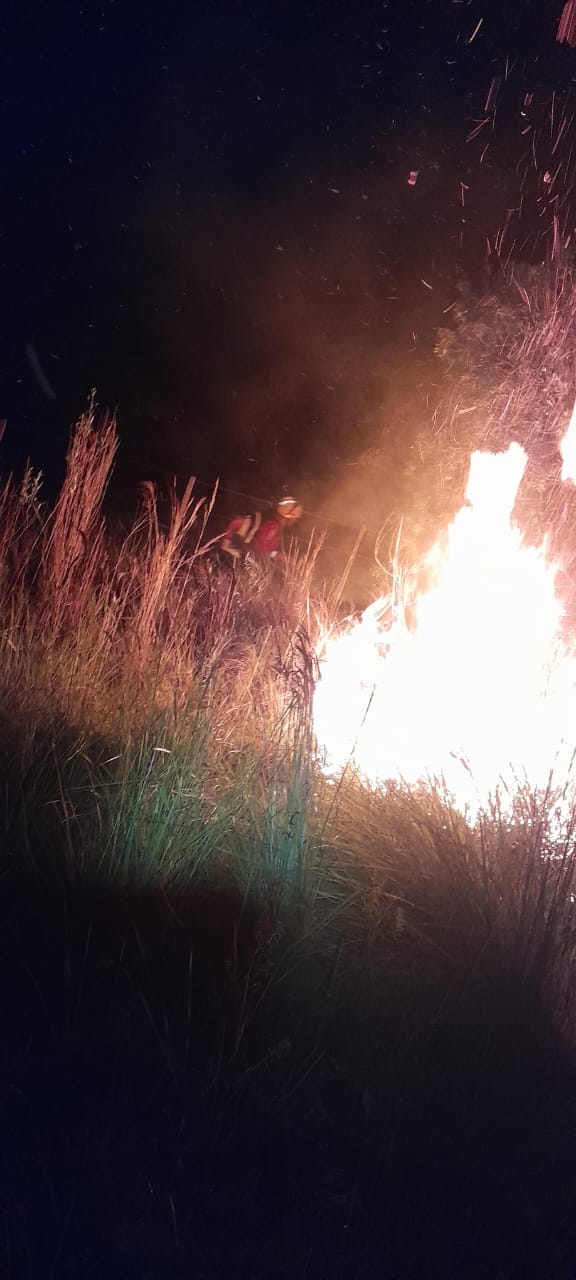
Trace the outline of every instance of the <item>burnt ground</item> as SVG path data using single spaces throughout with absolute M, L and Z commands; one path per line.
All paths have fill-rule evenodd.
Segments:
M 339 948 L 328 958 L 317 938 L 298 951 L 288 931 L 226 889 L 185 895 L 70 886 L 55 876 L 43 878 L 5 857 L 0 882 L 0 1181 L 3 1219 L 0 1235 L 0 1275 L 19 1280 L 112 1279 L 279 1280 L 322 1277 L 332 1280 L 520 1280 L 573 1277 L 576 1273 L 574 1072 L 570 1053 L 555 1034 L 540 1001 L 495 972 L 457 973 L 423 962 L 406 949 L 381 951 L 347 924 Z

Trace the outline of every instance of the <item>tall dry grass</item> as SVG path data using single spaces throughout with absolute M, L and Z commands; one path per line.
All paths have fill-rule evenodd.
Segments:
M 102 505 L 117 446 L 115 422 L 106 416 L 97 424 L 92 405 L 72 435 L 62 490 L 53 510 L 43 508 L 33 472 L 5 483 L 0 495 L 0 750 L 5 781 L 0 807 L 6 849 L 69 877 L 179 887 L 202 881 L 231 882 L 269 908 L 270 919 L 297 922 L 304 955 L 323 973 L 343 951 L 381 974 L 401 956 L 445 974 L 494 977 L 539 997 L 553 988 L 564 1020 L 568 1017 L 567 978 L 573 966 L 574 823 L 571 812 L 558 827 L 552 797 L 523 797 L 512 821 L 495 807 L 472 831 L 439 791 L 369 790 L 349 771 L 335 783 L 323 777 L 315 749 L 312 709 L 318 629 L 330 621 L 328 605 L 313 598 L 314 551 L 289 557 L 281 584 L 265 566 L 247 565 L 240 574 L 223 568 L 204 540 L 207 507 L 190 482 L 181 498 L 171 494 L 167 523 L 160 521 L 157 494 L 147 485 L 135 524 L 118 543 L 108 533 Z
M 172 492 L 166 520 L 161 523 L 158 494 L 147 484 L 133 528 L 116 544 L 108 533 L 102 506 L 117 447 L 116 425 L 109 415 L 97 423 L 92 405 L 72 434 L 61 493 L 52 511 L 43 507 L 31 471 L 20 485 L 8 479 L 0 495 L 0 606 L 6 623 L 0 635 L 2 725 L 0 732 L 10 783 L 10 822 L 20 812 L 20 838 L 26 848 L 60 839 L 70 871 L 177 880 L 230 865 L 239 850 L 259 845 L 272 878 L 290 843 L 271 831 L 282 825 L 293 782 L 289 760 L 303 778 L 312 759 L 310 710 L 313 682 L 310 589 L 315 554 L 289 555 L 280 586 L 266 566 L 250 565 L 239 575 L 223 567 L 203 537 L 210 504 L 196 499 L 191 479 L 180 499 Z

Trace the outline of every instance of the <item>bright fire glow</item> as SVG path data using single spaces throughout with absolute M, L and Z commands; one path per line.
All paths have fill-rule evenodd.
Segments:
M 570 480 L 576 484 L 576 403 L 575 401 L 569 425 L 565 435 L 561 442 L 560 447 L 561 454 L 563 461 L 561 476 L 561 480 Z
M 351 762 L 371 785 L 399 779 L 411 785 L 423 780 L 442 781 L 458 807 L 472 817 L 498 791 L 501 797 L 517 793 L 520 781 L 539 791 L 549 784 L 551 773 L 566 780 L 576 740 L 576 664 L 560 638 L 563 609 L 554 589 L 557 567 L 548 562 L 544 549 L 524 545 L 521 532 L 511 515 L 527 458 L 520 445 L 512 443 L 505 454 L 473 453 L 465 503 L 429 558 L 436 583 L 416 599 L 414 622 L 392 621 L 384 598 L 375 602 L 356 625 L 326 640 L 320 655 L 321 678 L 315 694 L 315 723 L 318 742 L 325 753 L 327 769 L 335 773 Z

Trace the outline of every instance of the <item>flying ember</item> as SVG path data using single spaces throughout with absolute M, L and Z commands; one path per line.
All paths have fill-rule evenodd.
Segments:
M 324 642 L 320 655 L 321 676 L 315 695 L 315 728 L 327 769 L 336 774 L 350 762 L 367 782 L 375 786 L 391 781 L 441 783 L 461 811 L 473 818 L 497 792 L 503 805 L 511 802 L 521 784 L 538 791 L 549 786 L 551 776 L 564 782 L 570 772 L 576 720 L 576 663 L 561 636 L 563 608 L 554 588 L 558 567 L 547 560 L 544 547 L 527 546 L 511 515 L 527 460 L 523 449 L 514 442 L 504 454 L 477 453 L 472 454 L 465 503 L 428 558 L 434 585 L 416 598 L 413 623 L 393 619 L 384 597 L 372 604 L 357 624 Z

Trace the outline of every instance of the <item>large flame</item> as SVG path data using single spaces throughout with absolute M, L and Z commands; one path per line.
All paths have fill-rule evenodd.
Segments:
M 568 428 L 560 444 L 560 450 L 563 462 L 561 477 L 562 480 L 570 480 L 576 484 L 576 402 L 575 402 Z
M 511 518 L 527 458 L 519 444 L 512 444 L 504 454 L 473 453 L 465 502 L 449 529 L 446 541 L 437 543 L 430 558 L 436 584 L 417 598 L 413 625 L 392 618 L 384 598 L 375 602 L 356 625 L 326 640 L 320 655 L 321 678 L 315 694 L 315 727 L 329 769 L 336 772 L 351 762 L 368 782 L 441 780 L 458 808 L 472 816 L 496 794 L 512 797 L 522 783 L 537 791 L 549 786 L 551 776 L 568 777 L 576 734 L 576 665 L 561 639 L 562 605 L 555 592 L 556 566 L 548 562 L 544 548 L 524 545 L 521 531 Z

